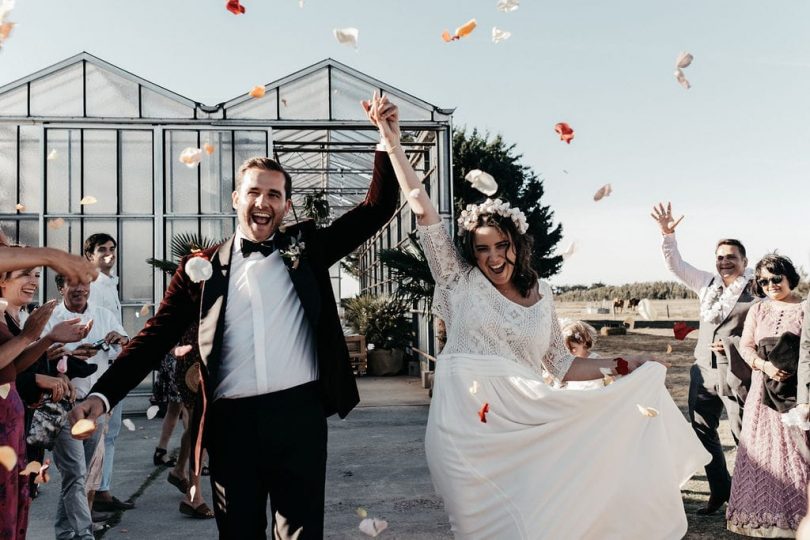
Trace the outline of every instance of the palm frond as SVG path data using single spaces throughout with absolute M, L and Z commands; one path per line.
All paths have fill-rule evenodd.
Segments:
M 428 312 L 431 311 L 435 282 L 431 274 L 427 259 L 415 233 L 409 233 L 410 243 L 406 246 L 396 249 L 384 249 L 379 252 L 379 257 L 382 263 L 390 269 L 391 277 L 398 285 L 395 296 L 410 302 L 424 301 Z
M 151 265 L 155 268 L 164 272 L 170 275 L 173 275 L 177 269 L 178 263 L 170 261 L 152 258 L 148 258 L 146 262 Z
M 197 250 L 203 250 L 218 244 L 219 242 L 195 233 L 179 233 L 172 237 L 170 249 L 173 258 L 179 260 Z

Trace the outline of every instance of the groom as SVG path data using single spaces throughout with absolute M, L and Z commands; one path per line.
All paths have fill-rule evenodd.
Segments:
M 738 441 L 742 426 L 742 409 L 747 392 L 746 382 L 750 385 L 750 370 L 740 356 L 737 347 L 749 308 L 759 300 L 752 291 L 753 277 L 747 267 L 746 251 L 742 243 L 733 239 L 719 240 L 715 250 L 716 274 L 697 269 L 681 259 L 674 233 L 683 216 L 677 220 L 673 219 L 670 202 L 665 208 L 662 203 L 653 208 L 652 217 L 658 224 L 662 234 L 662 249 L 667 267 L 688 287 L 696 293 L 700 300 L 700 324 L 698 340 L 694 353 L 695 361 L 690 370 L 690 384 L 688 402 L 690 421 L 695 432 L 713 459 L 705 468 L 711 496 L 705 507 L 696 512 L 701 515 L 715 514 L 730 497 L 731 481 L 717 429 L 725 407 L 734 440 Z
M 198 345 L 201 358 L 201 384 L 192 421 L 192 461 L 199 472 L 201 448 L 208 449 L 217 524 L 221 539 L 266 538 L 266 504 L 271 497 L 273 538 L 319 539 L 323 536 L 324 485 L 327 450 L 327 417 L 337 412 L 342 419 L 359 401 L 329 276 L 329 268 L 367 240 L 393 216 L 399 201 L 399 190 L 389 157 L 377 147 L 373 175 L 366 200 L 325 228 L 316 230 L 311 220 L 283 229 L 280 223 L 291 207 L 291 177 L 278 163 L 270 158 L 250 158 L 240 167 L 232 199 L 239 223 L 236 233 L 221 245 L 182 260 L 157 312 L 93 388 L 91 396 L 71 411 L 71 422 L 84 418 L 95 419 L 116 404 L 154 369 L 190 326 L 199 323 Z M 197 255 L 210 260 L 212 275 L 205 281 L 196 284 L 189 277 Z M 397 107 L 387 104 L 371 111 L 397 122 Z

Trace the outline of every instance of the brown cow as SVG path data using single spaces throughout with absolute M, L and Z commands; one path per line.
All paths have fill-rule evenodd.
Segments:
M 613 303 L 613 312 L 614 316 L 617 312 L 623 312 L 624 305 L 625 301 L 622 299 L 614 298 Z

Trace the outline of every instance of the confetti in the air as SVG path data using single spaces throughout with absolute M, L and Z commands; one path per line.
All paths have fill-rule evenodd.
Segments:
M 498 189 L 498 185 L 494 178 L 489 174 L 478 169 L 474 169 L 465 174 L 465 180 L 471 184 L 473 188 L 488 196 L 494 195 Z
M 496 27 L 492 27 L 492 42 L 496 44 L 508 39 L 511 37 L 511 32 L 500 29 Z
M 6 383 L 1 385 L 0 386 L 0 398 L 5 399 L 6 399 L 10 391 L 10 383 Z
M 374 518 L 366 518 L 361 521 L 359 527 L 360 531 L 371 537 L 376 537 L 388 527 L 387 521 Z
M 17 463 L 17 454 L 15 449 L 9 446 L 0 446 L 0 465 L 4 466 L 8 472 L 13 470 Z
M 599 189 L 593 196 L 594 201 L 598 202 L 605 197 L 609 196 L 612 192 L 611 184 L 606 184 Z
M 687 90 L 691 88 L 691 84 L 686 78 L 684 73 L 681 69 L 677 69 L 674 73 L 676 80 L 683 88 Z
M 25 210 L 25 205 L 21 204 L 22 203 L 17 203 L 15 207 L 17 211 L 19 211 L 21 212 Z
M 499 0 L 496 6 L 499 11 L 506 13 L 513 12 L 519 8 L 519 0 Z
M 368 517 L 368 513 L 366 509 L 362 507 L 358 507 L 356 510 L 356 514 L 362 519 L 364 519 Z
M 96 429 L 96 425 L 94 421 L 89 419 L 80 419 L 72 426 L 71 431 L 71 436 L 78 437 L 86 434 L 91 433 Z
M 44 463 L 39 470 L 34 480 L 34 484 L 43 484 L 49 482 L 49 475 L 46 473 L 50 466 L 50 459 L 45 459 Z
M 15 0 L 4 0 L 0 5 L 0 48 L 8 38 L 15 25 L 16 24 L 6 19 L 14 8 Z
M 226 9 L 232 13 L 236 15 L 244 14 L 246 10 L 244 6 L 241 5 L 239 0 L 228 0 L 226 4 Z
M 39 461 L 33 460 L 28 463 L 25 468 L 21 470 L 19 474 L 22 476 L 32 474 L 38 474 L 42 467 L 42 465 Z
M 565 250 L 559 255 L 565 260 L 569 259 L 576 251 L 576 242 L 571 242 Z
M 676 70 L 674 73 L 676 80 L 684 89 L 688 89 L 692 86 L 687 79 L 683 70 L 684 69 L 691 65 L 694 58 L 692 54 L 682 51 L 676 59 Z
M 212 265 L 209 260 L 201 256 L 196 256 L 187 261 L 185 265 L 185 271 L 188 276 L 193 282 L 198 283 L 202 281 L 205 281 L 211 277 L 213 273 Z
M 212 155 L 215 151 L 215 146 L 209 143 L 205 143 L 203 146 L 203 149 L 207 155 Z
M 90 205 L 95 204 L 99 201 L 93 196 L 89 195 L 84 197 L 80 200 L 80 205 Z
M 650 321 L 655 319 L 656 315 L 655 311 L 652 304 L 650 300 L 645 298 L 640 301 L 638 305 L 637 310 L 638 314 L 645 320 Z
M 125 427 L 130 431 L 135 431 L 136 429 L 135 425 L 131 419 L 127 418 L 122 421 L 122 425 Z
M 52 161 L 58 158 L 58 152 L 56 149 L 52 149 L 47 156 L 47 161 Z
M 469 392 L 474 395 L 478 393 L 480 386 L 477 380 L 474 380 L 472 384 L 469 389 Z
M 673 352 L 673 348 L 671 344 L 668 344 L 667 347 L 666 352 L 667 354 L 671 354 Z
M 159 411 L 159 407 L 157 405 L 153 405 L 148 408 L 146 412 L 146 416 L 148 420 L 154 419 Z
M 351 27 L 339 29 L 337 28 L 333 29 L 333 35 L 340 44 L 353 46 L 355 49 L 358 47 L 359 31 L 357 28 Z
M 64 226 L 65 220 L 62 218 L 55 218 L 48 221 L 48 227 L 53 230 L 57 230 Z
M 178 346 L 174 349 L 173 353 L 176 358 L 179 358 L 184 356 L 189 353 L 192 349 L 192 345 L 181 345 L 183 346 Z
M 144 304 L 136 314 L 135 313 L 136 318 L 140 318 L 141 316 L 145 317 L 149 315 L 150 314 L 151 306 L 150 304 Z
M 454 34 L 450 34 L 449 30 L 445 30 L 442 35 L 442 39 L 446 42 L 455 41 L 460 39 L 471 34 L 473 30 L 477 27 L 477 23 L 475 19 L 471 19 L 471 20 L 461 26 L 457 28 Z
M 560 139 L 570 145 L 572 139 L 574 138 L 574 131 L 569 124 L 562 122 L 556 124 L 554 128 L 556 133 L 560 135 Z
M 200 148 L 186 147 L 181 153 L 178 159 L 181 163 L 185 164 L 187 167 L 192 168 L 198 165 L 201 160 L 202 156 L 202 151 Z
M 682 341 L 686 338 L 687 335 L 693 331 L 697 330 L 698 328 L 690 327 L 684 322 L 676 322 L 673 326 L 673 331 L 674 335 L 677 340 Z
M 56 368 L 59 373 L 64 374 L 67 372 L 68 368 L 68 363 L 67 356 L 63 355 L 58 362 Z
M 485 402 L 481 408 L 478 412 L 478 414 L 479 418 L 482 423 L 486 423 L 487 422 L 486 415 L 489 411 L 489 407 L 488 402 Z
M 256 85 L 250 90 L 249 95 L 254 98 L 261 98 L 265 96 L 266 92 L 265 86 L 261 85 Z
M 656 409 L 651 407 L 647 407 L 637 404 L 638 411 L 644 416 L 652 418 L 659 415 L 659 411 Z

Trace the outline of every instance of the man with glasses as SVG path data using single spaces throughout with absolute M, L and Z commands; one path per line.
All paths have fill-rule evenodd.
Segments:
M 711 496 L 705 506 L 696 512 L 701 515 L 715 514 L 729 498 L 731 482 L 717 429 L 724 407 L 729 420 L 733 437 L 737 444 L 742 426 L 742 411 L 747 390 L 746 383 L 750 381 L 750 372 L 738 352 L 736 346 L 742 333 L 746 316 L 750 307 L 759 300 L 753 292 L 753 272 L 748 268 L 745 248 L 739 240 L 725 239 L 718 241 L 715 251 L 716 273 L 696 269 L 680 257 L 674 231 L 683 218 L 673 219 L 671 202 L 665 206 L 660 202 L 651 215 L 658 224 L 663 237 L 662 250 L 667 267 L 683 283 L 697 294 L 700 301 L 700 324 L 698 340 L 694 353 L 695 361 L 690 370 L 690 385 L 688 401 L 689 415 L 694 430 L 706 449 L 712 454 L 712 460 L 705 468 Z

